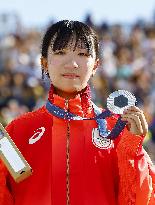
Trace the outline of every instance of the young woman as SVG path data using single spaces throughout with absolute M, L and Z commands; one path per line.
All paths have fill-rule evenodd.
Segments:
M 3 205 L 105 205 L 151 205 L 155 204 L 155 172 L 152 164 L 148 156 L 142 147 L 143 140 L 148 130 L 148 126 L 143 113 L 138 107 L 133 106 L 126 110 L 122 116 L 122 120 L 128 121 L 128 126 L 123 129 L 110 144 L 100 147 L 100 142 L 95 144 L 93 141 L 93 136 L 99 134 L 98 129 L 98 121 L 92 118 L 96 116 L 96 107 L 91 101 L 91 96 L 88 84 L 88 80 L 95 74 L 99 61 L 99 55 L 98 40 L 94 31 L 89 27 L 81 22 L 64 20 L 57 23 L 49 27 L 43 39 L 41 61 L 43 72 L 48 75 L 51 81 L 51 87 L 49 93 L 49 97 L 46 105 L 36 111 L 28 113 L 12 121 L 6 128 L 7 131 L 32 168 L 34 174 L 19 184 L 15 183 L 2 163 L 0 165 L 0 204 Z M 118 119 L 117 115 L 111 115 L 104 118 L 107 125 L 107 130 L 112 131 Z M 77 120 L 77 116 L 82 120 Z

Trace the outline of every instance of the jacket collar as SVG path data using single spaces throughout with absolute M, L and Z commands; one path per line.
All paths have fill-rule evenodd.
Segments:
M 93 111 L 91 100 L 90 88 L 89 85 L 79 94 L 73 99 L 66 100 L 66 99 L 61 97 L 54 93 L 54 87 L 51 83 L 51 86 L 49 92 L 48 100 L 55 105 L 76 115 L 83 117 L 93 117 L 93 115 L 94 115 L 92 111 Z

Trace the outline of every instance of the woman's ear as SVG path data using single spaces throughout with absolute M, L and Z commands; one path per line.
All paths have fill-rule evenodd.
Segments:
M 40 58 L 42 68 L 45 70 L 46 73 L 48 70 L 48 65 L 47 58 L 43 57 Z
M 97 59 L 94 64 L 94 69 L 93 67 L 92 75 L 94 76 L 98 67 L 100 64 L 100 63 L 99 59 Z

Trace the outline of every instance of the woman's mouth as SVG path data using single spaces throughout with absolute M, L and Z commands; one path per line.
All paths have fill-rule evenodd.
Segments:
M 65 78 L 72 79 L 80 78 L 79 77 L 77 74 L 71 73 L 66 73 L 61 75 Z

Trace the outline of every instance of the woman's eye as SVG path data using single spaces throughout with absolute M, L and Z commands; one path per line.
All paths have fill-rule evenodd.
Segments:
M 91 56 L 87 53 L 82 53 L 82 52 L 77 55 L 82 56 L 87 56 L 85 57 Z
M 64 55 L 66 53 L 63 51 L 57 51 L 53 54 L 58 55 Z

